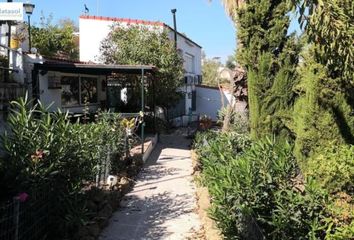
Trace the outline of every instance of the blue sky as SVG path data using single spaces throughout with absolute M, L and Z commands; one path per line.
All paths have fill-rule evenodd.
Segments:
M 90 15 L 97 15 L 101 16 L 139 19 L 155 21 L 161 21 L 173 27 L 172 15 L 170 9 L 177 8 L 177 23 L 178 31 L 184 33 L 193 40 L 202 46 L 208 58 L 220 57 L 222 61 L 225 61 L 229 55 L 233 55 L 236 48 L 236 42 L 235 29 L 232 22 L 225 12 L 220 0 L 213 0 L 211 3 L 207 0 L 31 0 L 30 2 L 36 5 L 32 20 L 33 23 L 39 23 L 42 11 L 45 16 L 52 14 L 55 22 L 60 19 L 65 18 L 69 18 L 78 23 L 79 16 L 84 13 L 84 4 L 86 4 L 90 10 Z M 290 28 L 290 32 L 299 28 L 295 18 Z M 18 0 L 13 0 L 16 2 L 25 2 Z M 97 2 L 99 7 L 97 9 Z
M 219 57 L 224 60 L 230 55 L 234 54 L 236 46 L 235 34 L 235 30 L 232 22 L 225 12 L 220 0 L 213 0 L 210 4 L 208 0 L 33 0 L 29 2 L 36 4 L 32 22 L 38 23 L 41 15 L 41 10 L 46 16 L 53 13 L 54 21 L 63 18 L 69 18 L 78 21 L 78 17 L 83 13 L 85 3 L 90 10 L 90 15 L 97 15 L 97 1 L 99 4 L 98 15 L 103 16 L 128 18 L 148 20 L 161 21 L 173 27 L 172 15 L 170 11 L 173 7 L 177 9 L 177 23 L 178 31 L 184 33 L 193 40 L 202 46 L 208 58 Z

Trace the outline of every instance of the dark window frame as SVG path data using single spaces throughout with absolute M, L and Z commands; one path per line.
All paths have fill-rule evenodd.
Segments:
M 77 104 L 73 104 L 67 105 L 69 104 L 64 104 L 63 100 L 63 87 L 61 87 L 61 107 L 68 108 L 73 107 L 77 107 L 84 106 L 85 104 L 83 97 L 82 83 L 82 79 L 93 79 L 95 80 L 96 92 L 95 102 L 89 102 L 86 104 L 91 105 L 95 105 L 99 104 L 99 90 L 98 92 L 99 77 L 84 75 L 80 75 L 64 74 L 60 76 L 60 80 L 62 84 L 63 78 L 76 78 L 78 82 L 78 102 Z

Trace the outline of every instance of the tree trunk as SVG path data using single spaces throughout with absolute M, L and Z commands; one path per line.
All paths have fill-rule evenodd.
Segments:
M 226 132 L 229 131 L 231 119 L 232 113 L 233 115 L 234 107 L 234 97 L 235 96 L 231 95 L 231 101 L 229 105 L 227 106 L 226 111 L 223 122 L 222 132 Z

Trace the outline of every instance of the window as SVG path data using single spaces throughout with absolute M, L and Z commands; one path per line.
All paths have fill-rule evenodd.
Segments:
M 83 77 L 81 79 L 81 103 L 85 105 L 85 101 L 87 101 L 87 103 L 97 103 L 97 78 Z
M 61 79 L 61 83 L 62 95 L 61 93 L 62 106 L 67 106 L 67 107 L 80 105 L 85 104 L 85 101 L 90 104 L 98 102 L 97 89 L 97 78 L 90 77 L 68 76 L 63 76 Z
M 71 76 L 64 76 L 61 78 L 62 92 L 61 97 L 63 106 L 68 106 L 79 105 L 80 101 L 79 90 L 79 77 Z
M 194 73 L 195 71 L 194 56 L 190 54 L 186 53 L 185 56 L 185 69 L 187 72 L 188 73 Z
M 177 52 L 179 56 L 183 59 L 183 50 L 182 49 L 178 49 Z

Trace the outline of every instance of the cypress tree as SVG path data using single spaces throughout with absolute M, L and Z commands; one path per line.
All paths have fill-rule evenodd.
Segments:
M 331 145 L 354 144 L 354 47 L 353 43 L 354 33 L 354 2 L 350 0 L 320 1 L 315 2 L 311 0 L 307 0 L 303 2 L 299 12 L 303 14 L 306 6 L 309 10 L 309 16 L 299 19 L 307 19 L 306 24 L 306 37 L 309 43 L 303 54 L 304 58 L 300 66 L 300 82 L 296 87 L 299 97 L 295 104 L 294 111 L 294 131 L 296 135 L 295 150 L 298 159 L 307 160 L 301 162 L 306 163 L 312 155 L 319 153 L 325 148 Z
M 319 51 L 317 44 L 312 44 L 309 48 L 305 50 L 304 61 L 300 67 L 300 81 L 295 88 L 299 95 L 294 107 L 294 131 L 296 135 L 295 148 L 295 153 L 305 169 L 307 164 L 305 160 L 329 146 L 333 145 L 337 146 L 343 144 L 354 144 L 354 85 L 347 81 L 343 81 L 343 77 L 338 77 L 317 58 Z
M 235 16 L 237 25 L 239 47 L 238 48 L 237 59 L 240 64 L 247 69 L 248 74 L 249 100 L 251 132 L 252 137 L 256 138 L 271 134 L 282 137 L 288 138 L 292 135 L 290 129 L 291 110 L 296 96 L 293 90 L 296 80 L 296 66 L 298 62 L 299 45 L 294 35 L 288 35 L 288 30 L 290 23 L 289 14 L 291 7 L 288 1 L 274 0 L 260 0 L 256 1 L 245 1 L 242 5 L 237 8 Z

